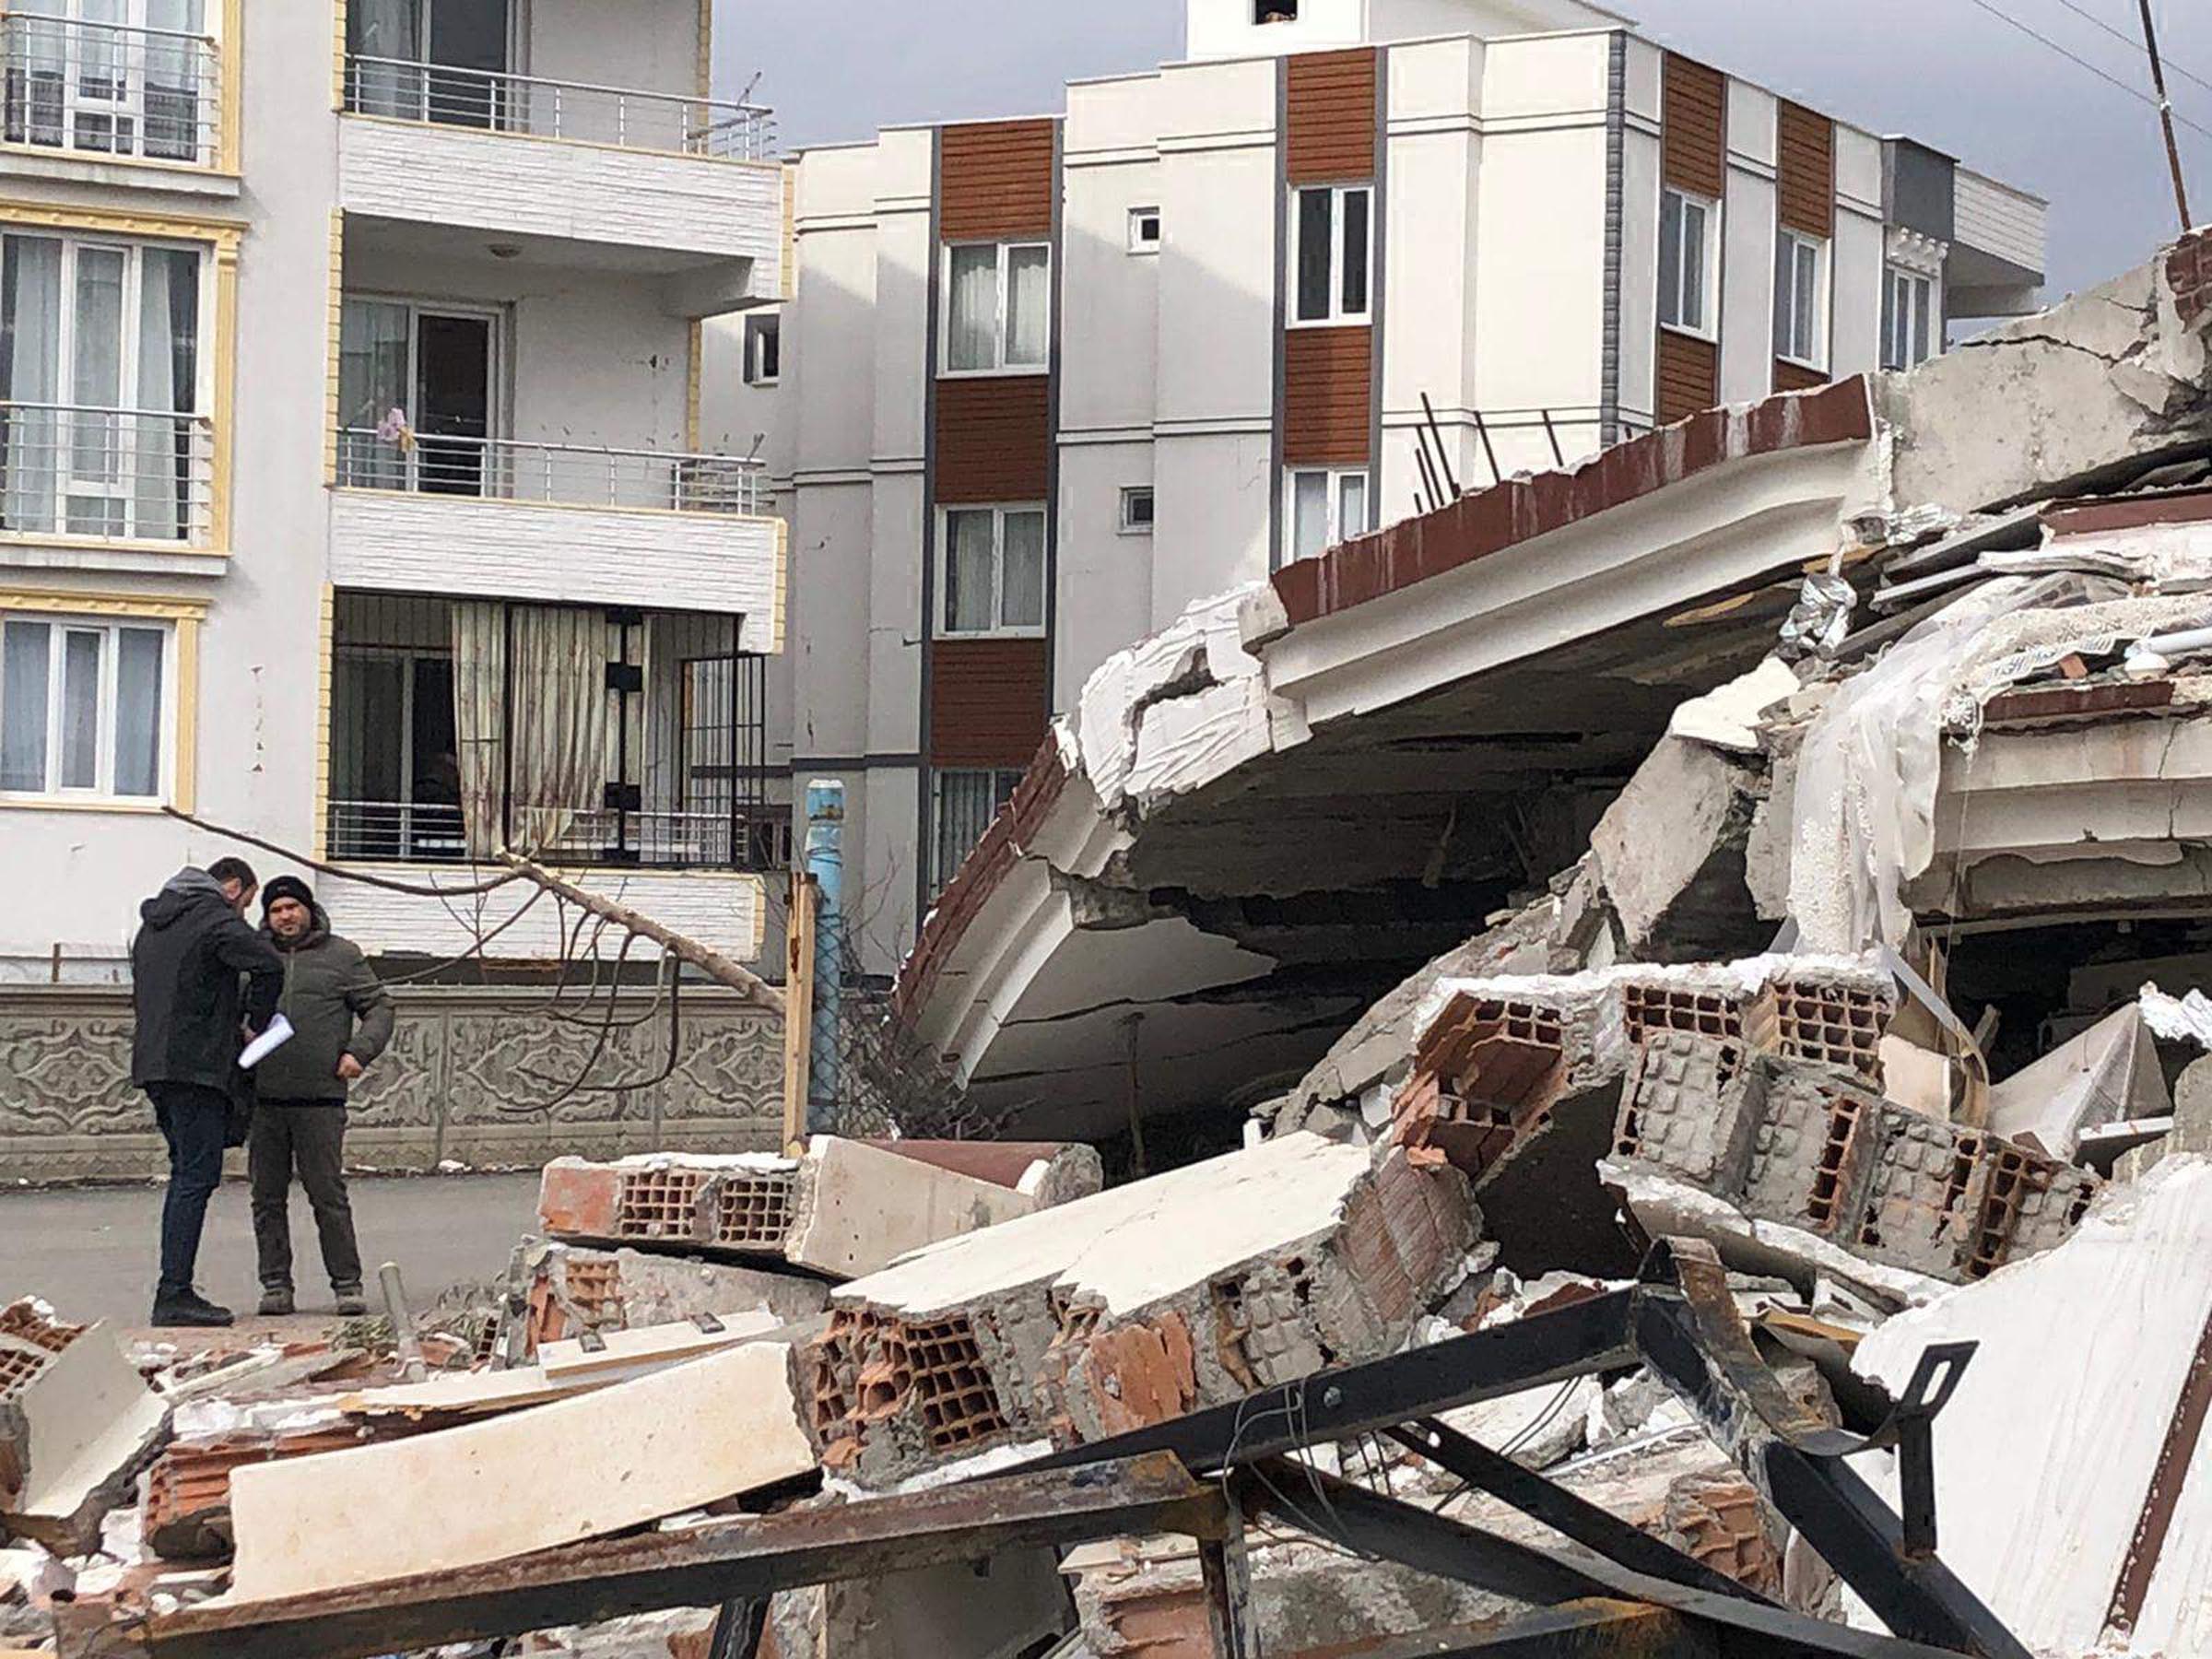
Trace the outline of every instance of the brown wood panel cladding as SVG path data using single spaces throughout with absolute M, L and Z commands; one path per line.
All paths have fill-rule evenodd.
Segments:
M 1714 343 L 1663 328 L 1659 333 L 1657 360 L 1656 417 L 1658 425 L 1669 425 L 1718 406 L 1718 348 Z
M 1287 92 L 1286 174 L 1291 183 L 1368 180 L 1375 174 L 1378 58 L 1372 48 L 1337 52 L 1291 54 L 1286 61 Z
M 1724 195 L 1725 181 L 1725 140 L 1726 77 L 1717 70 L 1671 53 L 1664 58 L 1662 151 L 1664 182 L 1716 201 Z
M 1834 214 L 1834 129 L 1831 121 L 1792 102 L 1781 102 L 1778 120 L 1778 157 L 1780 219 L 1785 227 L 1824 239 L 1832 236 Z
M 1823 372 L 1783 359 L 1776 359 L 1774 368 L 1774 388 L 1777 393 L 1807 391 L 1829 384 L 1830 376 Z
M 947 241 L 1045 239 L 1053 232 L 1054 122 L 1049 119 L 968 124 L 945 126 L 940 136 L 939 218 L 941 237 Z
M 1368 461 L 1371 440 L 1372 394 L 1372 334 L 1368 325 L 1335 327 L 1294 327 L 1287 331 L 1284 376 L 1284 458 L 1292 464 Z
M 1048 645 L 1042 639 L 936 640 L 931 646 L 930 764 L 939 768 L 1024 768 L 1035 757 L 1046 734 L 1049 720 Z
M 1049 382 L 1044 374 L 942 378 L 936 387 L 935 496 L 940 504 L 1043 501 L 1047 498 L 1050 443 Z

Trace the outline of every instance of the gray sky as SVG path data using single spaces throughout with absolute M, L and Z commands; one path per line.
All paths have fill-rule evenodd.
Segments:
M 2143 53 L 2097 29 L 2089 16 L 2132 36 L 2138 16 L 2133 0 L 1614 0 L 1651 37 L 1874 131 L 1907 133 L 2008 182 L 2049 197 L 2051 298 L 2126 268 L 2175 231 L 2177 218 L 2154 111 L 1991 15 L 2003 11 L 2133 87 L 2148 88 Z M 1065 79 L 1144 68 L 1181 54 L 1181 0 L 718 0 L 718 87 L 729 96 L 759 72 L 758 97 L 778 108 L 785 147 L 865 137 L 880 124 L 1060 112 Z M 2155 0 L 2177 112 L 2212 130 L 2212 6 L 2202 0 Z M 2212 135 L 2180 129 L 2198 222 L 2212 220 Z

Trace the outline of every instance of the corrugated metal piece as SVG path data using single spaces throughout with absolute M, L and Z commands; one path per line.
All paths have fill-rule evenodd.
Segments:
M 930 764 L 938 768 L 1022 768 L 1037 755 L 1048 726 L 1047 646 L 1041 639 L 939 639 L 933 647 Z
M 1014 376 L 950 377 L 940 380 L 936 392 L 935 497 L 939 504 L 1043 502 L 1048 497 L 1050 453 L 1049 377 L 1036 374 Z
M 1285 347 L 1284 454 L 1285 464 L 1357 463 L 1368 460 L 1371 439 L 1372 337 L 1368 325 L 1337 327 L 1300 327 L 1288 330 Z
M 1043 119 L 954 124 L 942 128 L 938 228 L 943 241 L 1048 240 L 1053 231 L 1054 120 Z
M 1372 47 L 1347 51 L 1295 54 L 1287 63 L 1286 173 L 1289 182 L 1351 182 L 1372 178 L 1376 165 L 1377 54 Z

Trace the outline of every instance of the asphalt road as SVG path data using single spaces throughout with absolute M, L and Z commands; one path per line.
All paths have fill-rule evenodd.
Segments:
M 145 1326 L 155 1277 L 161 1187 L 155 1185 L 53 1191 L 0 1191 L 0 1306 L 24 1294 L 39 1294 L 72 1321 L 107 1320 L 126 1333 Z M 503 1272 L 516 1241 L 533 1227 L 538 1177 L 512 1175 L 355 1179 L 349 1189 L 372 1302 L 376 1270 L 386 1260 L 401 1265 L 411 1303 L 418 1308 L 452 1284 L 487 1282 Z M 246 1186 L 232 1180 L 214 1196 L 203 1241 L 197 1281 L 203 1293 L 248 1315 L 259 1296 Z M 300 1313 L 328 1315 L 331 1304 L 305 1194 L 295 1187 L 290 1206 Z

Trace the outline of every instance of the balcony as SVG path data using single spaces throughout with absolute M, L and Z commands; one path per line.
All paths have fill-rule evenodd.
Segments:
M 697 275 L 700 262 L 746 261 L 746 268 L 711 282 L 711 298 L 688 301 L 693 315 L 779 298 L 782 180 L 770 112 L 755 106 L 382 58 L 352 56 L 347 65 L 347 109 L 340 137 L 340 202 L 349 216 L 500 234 L 524 251 L 548 243 L 587 243 L 638 274 Z
M 222 162 L 223 61 L 218 45 L 206 35 L 12 12 L 0 15 L 0 134 L 6 143 L 88 161 L 135 160 L 211 170 Z
M 213 429 L 208 417 L 194 414 L 43 404 L 0 403 L 0 531 L 25 538 L 142 542 L 171 548 L 206 547 L 212 536 Z
M 619 605 L 656 602 L 745 618 L 745 649 L 772 650 L 782 525 L 766 513 L 769 485 L 764 465 L 737 457 L 498 439 L 393 435 L 355 429 L 339 432 L 332 550 L 333 580 L 343 587 Z
M 789 818 L 765 800 L 765 664 L 743 649 L 736 619 L 675 611 L 473 601 L 347 591 L 335 597 L 330 667 L 329 797 L 323 826 L 327 854 L 349 865 L 405 870 L 411 884 L 470 886 L 510 847 L 740 958 L 756 953 L 765 872 L 789 867 Z M 542 960 L 560 954 L 562 924 L 550 903 L 519 914 L 527 888 L 444 907 L 339 882 L 328 893 L 335 924 L 373 950 L 459 956 L 486 930 L 485 955 L 503 960 Z

